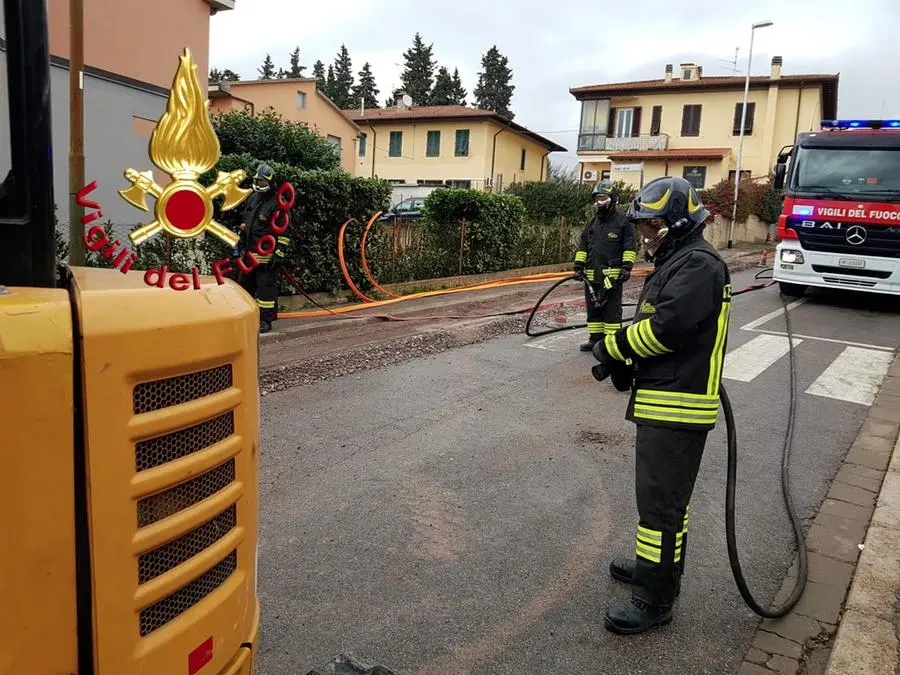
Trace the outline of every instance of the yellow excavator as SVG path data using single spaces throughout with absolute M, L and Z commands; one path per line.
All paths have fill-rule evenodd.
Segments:
M 256 589 L 259 439 L 258 352 L 258 310 L 251 298 L 232 282 L 203 277 L 184 290 L 147 284 L 142 271 L 57 266 L 55 254 L 48 39 L 45 1 L 4 0 L 11 168 L 0 186 L 0 430 L 3 434 L 0 508 L 0 675 L 246 675 L 251 673 L 260 613 Z M 208 192 L 171 198 L 189 214 Z

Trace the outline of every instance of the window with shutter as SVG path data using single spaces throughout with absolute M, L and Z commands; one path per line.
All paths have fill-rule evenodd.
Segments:
M 636 137 L 640 135 L 641 117 L 642 107 L 635 107 L 633 110 L 633 119 L 631 129 L 631 136 Z
M 441 132 L 438 130 L 429 130 L 427 134 L 426 153 L 426 157 L 438 157 L 440 153 L 440 140 Z
M 744 127 L 744 135 L 752 135 L 754 117 L 755 115 L 755 102 L 748 102 L 747 111 Z M 740 102 L 735 104 L 735 108 L 733 128 L 733 135 L 738 136 L 740 134 L 742 111 L 742 103 Z
M 617 114 L 617 109 L 613 107 L 609 107 L 609 113 L 607 129 L 607 136 L 612 138 L 615 134 L 615 129 Z
M 661 122 L 662 106 L 653 106 L 652 110 L 652 114 L 650 132 L 652 136 L 660 136 Z
M 685 105 L 683 108 L 683 116 L 682 121 L 681 136 L 686 137 L 696 137 L 700 135 L 701 112 L 702 106 L 698 104 L 696 105 Z

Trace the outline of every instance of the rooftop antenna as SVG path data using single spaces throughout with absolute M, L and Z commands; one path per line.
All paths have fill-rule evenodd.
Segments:
M 731 64 L 732 68 L 732 74 L 736 75 L 738 71 L 737 70 L 739 47 L 736 47 L 735 51 L 735 55 L 733 60 L 723 59 L 716 59 L 720 62 Z

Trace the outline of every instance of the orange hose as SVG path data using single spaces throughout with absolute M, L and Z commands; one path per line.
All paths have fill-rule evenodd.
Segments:
M 354 283 L 349 273 L 344 256 L 344 236 L 347 226 L 357 219 L 351 218 L 344 223 L 340 229 L 338 237 L 338 255 L 340 268 L 344 279 L 353 293 L 365 303 L 373 303 L 377 301 L 367 296 L 360 291 Z
M 361 262 L 363 271 L 367 279 L 373 287 L 390 298 L 396 298 L 400 296 L 389 291 L 382 287 L 374 278 L 371 273 L 367 262 L 366 253 L 366 248 L 367 238 L 369 231 L 378 217 L 383 211 L 377 211 L 368 222 L 362 234 L 361 247 Z

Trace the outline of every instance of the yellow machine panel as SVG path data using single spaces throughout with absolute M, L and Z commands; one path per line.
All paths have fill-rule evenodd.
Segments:
M 0 511 L 0 675 L 32 673 L 76 673 L 76 622 L 73 427 L 73 353 L 71 305 L 65 290 L 26 288 L 0 289 L 0 427 L 3 431 Z
M 87 405 L 85 426 L 95 626 L 104 627 L 95 638 L 95 663 L 99 675 L 250 673 L 250 646 L 255 640 L 259 618 L 255 579 L 259 449 L 258 350 L 258 312 L 253 301 L 234 284 L 217 285 L 214 279 L 203 278 L 201 290 L 147 287 L 140 273 L 78 268 L 72 270 L 82 347 L 83 392 Z

